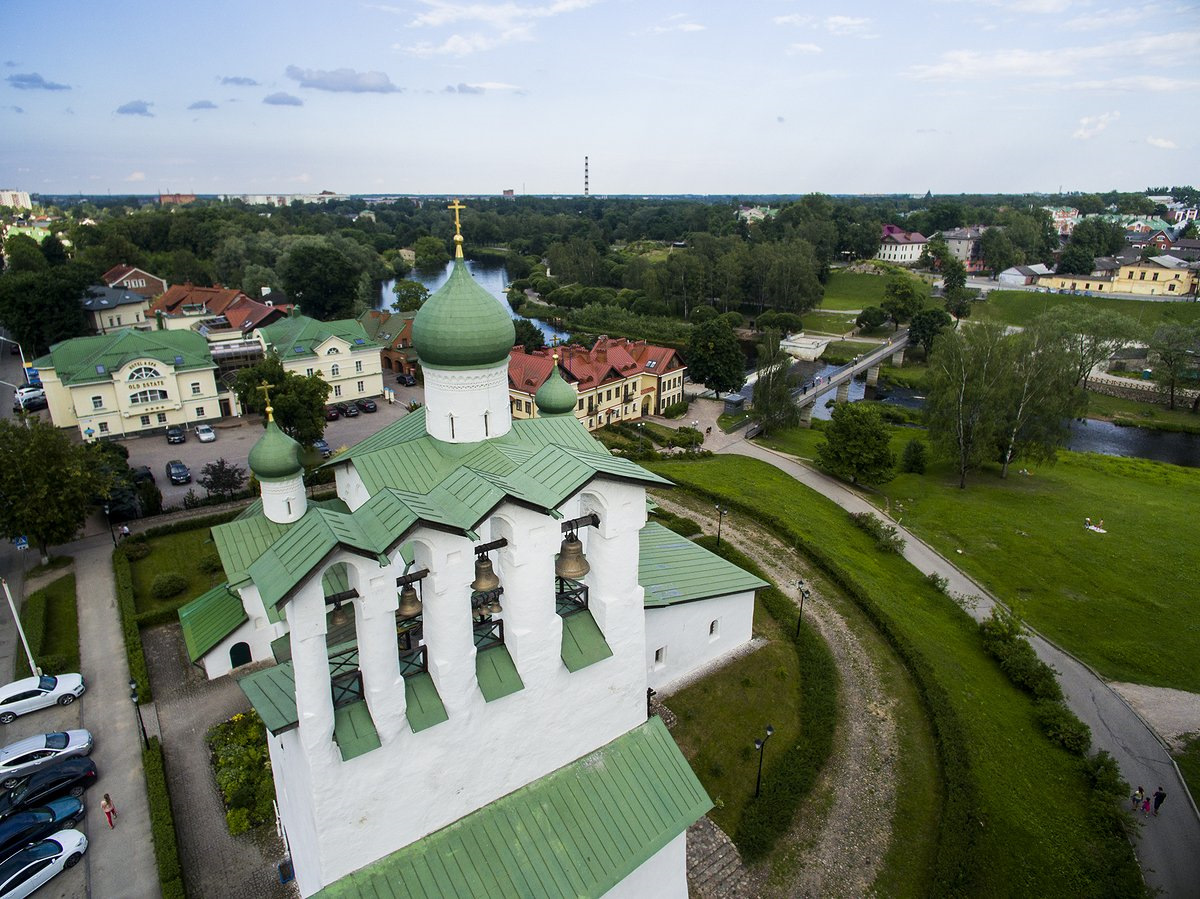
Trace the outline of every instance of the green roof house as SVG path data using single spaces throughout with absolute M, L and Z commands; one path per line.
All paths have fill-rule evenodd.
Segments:
M 331 385 L 329 402 L 347 402 L 383 395 L 381 345 L 369 337 L 359 321 L 352 319 L 324 322 L 296 313 L 256 330 L 254 334 L 263 345 L 265 351 L 277 353 L 286 370 L 302 376 L 318 373 Z

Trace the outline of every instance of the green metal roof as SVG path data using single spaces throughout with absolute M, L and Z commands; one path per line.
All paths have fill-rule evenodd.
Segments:
M 194 663 L 248 619 L 240 598 L 230 590 L 229 584 L 224 583 L 205 593 L 178 609 L 178 614 L 182 628 L 189 659 Z
M 458 259 L 448 280 L 423 303 L 412 324 L 413 343 L 422 364 L 440 368 L 459 369 L 491 367 L 506 361 L 516 341 L 514 321 L 503 305 L 472 278 L 465 262 Z
M 113 372 L 137 359 L 151 359 L 163 364 L 164 369 L 173 372 L 216 368 L 204 336 L 192 331 L 141 331 L 127 328 L 96 336 L 73 338 L 53 345 L 48 355 L 38 360 L 37 367 L 41 369 L 53 369 L 64 385 L 111 381 Z
M 353 349 L 368 348 L 378 349 L 379 345 L 369 338 L 361 323 L 355 319 L 347 319 L 324 322 L 302 315 L 294 315 L 279 320 L 260 329 L 261 333 L 269 348 L 275 351 L 282 360 L 312 356 L 317 354 L 316 348 L 332 337 L 337 337 L 349 343 Z
M 343 762 L 381 747 L 381 742 L 365 700 L 361 700 L 335 709 L 334 740 L 337 743 Z
M 561 657 L 568 670 L 572 673 L 609 657 L 613 654 L 589 609 L 584 609 L 562 618 L 563 627 L 561 651 Z
M 656 522 L 648 522 L 640 533 L 638 582 L 645 590 L 645 608 L 655 608 L 732 594 L 768 586 L 766 582 Z
M 502 644 L 477 652 L 475 662 L 478 686 L 486 701 L 490 702 L 524 689 L 524 684 L 517 671 L 507 647 Z
M 248 456 L 248 464 L 254 475 L 261 480 L 277 480 L 293 477 L 304 469 L 299 459 L 300 445 L 292 438 L 285 434 L 271 417 L 263 434 L 251 449 Z
M 545 415 L 565 415 L 574 413 L 578 399 L 577 392 L 561 375 L 557 361 L 553 366 L 549 377 L 537 391 L 535 395 L 535 402 L 540 414 Z
M 525 899 L 529 897 L 598 897 L 609 891 L 709 810 L 713 805 L 660 719 L 655 717 L 592 753 L 331 884 L 315 895 L 324 899 L 396 899 L 433 896 L 449 899 Z
M 448 715 L 438 693 L 431 677 L 426 671 L 404 677 L 406 698 L 406 716 L 411 730 L 415 733 L 448 720 Z

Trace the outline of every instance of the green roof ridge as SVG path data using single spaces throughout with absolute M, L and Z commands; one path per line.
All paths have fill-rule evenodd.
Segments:
M 462 369 L 493 367 L 506 362 L 516 340 L 514 321 L 501 303 L 474 280 L 463 260 L 457 260 L 447 282 L 425 301 L 414 320 L 412 328 L 413 343 L 422 364 L 437 368 Z

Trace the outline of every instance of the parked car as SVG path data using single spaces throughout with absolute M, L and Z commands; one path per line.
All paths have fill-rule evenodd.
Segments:
M 198 424 L 194 429 L 197 439 L 201 442 L 215 442 L 217 434 L 210 425 L 204 424 Z
M 377 411 L 377 406 L 373 399 L 358 399 L 354 404 L 357 408 L 359 410 L 365 413 L 373 413 Z
M 66 706 L 74 702 L 86 689 L 82 676 L 76 672 L 57 676 L 44 675 L 26 678 L 11 683 L 0 688 L 0 724 L 8 724 L 20 715 L 56 704 Z
M 88 844 L 86 836 L 78 830 L 68 829 L 59 832 L 53 837 L 22 849 L 0 865 L 0 896 L 4 899 L 25 899 L 63 870 L 75 866 L 86 852 Z
M 89 758 L 71 758 L 26 776 L 12 789 L 0 794 L 0 820 L 4 820 L 22 811 L 45 805 L 51 801 L 68 795 L 78 797 L 97 780 L 96 764 Z
M 190 483 L 193 479 L 189 468 L 180 460 L 170 460 L 166 465 L 165 469 L 169 482 L 176 485 Z
M 336 406 L 330 406 L 326 408 L 325 415 L 326 421 L 334 421 L 340 419 L 340 412 Z
M 20 778 L 64 758 L 90 755 L 94 745 L 94 738 L 88 730 L 78 729 L 64 732 L 47 733 L 29 737 L 6 746 L 0 750 L 0 786 L 10 790 Z
M 416 386 L 417 381 L 414 375 L 402 373 L 397 376 L 397 382 L 409 386 Z
M 44 395 L 33 394 L 28 396 L 24 399 L 14 398 L 13 413 L 16 414 L 22 411 L 31 412 L 48 408 L 48 402 Z
M 51 836 L 61 830 L 76 827 L 84 818 L 84 803 L 76 797 L 66 797 L 50 801 L 44 806 L 17 813 L 0 823 L 0 860 L 10 857 L 13 853 L 30 844 Z
M 39 384 L 33 384 L 31 383 L 20 386 L 15 389 L 15 395 L 16 399 L 22 401 L 35 396 L 40 397 L 44 397 L 45 393 L 44 388 Z
M 148 466 L 143 465 L 132 468 L 132 479 L 134 484 L 138 484 L 144 482 L 156 483 L 156 479 L 151 470 Z
M 312 443 L 313 448 L 319 452 L 323 458 L 328 458 L 331 456 L 332 452 L 330 445 L 323 438 L 319 438 Z
M 170 444 L 181 444 L 186 442 L 186 433 L 183 428 L 176 426 L 169 426 L 166 432 L 167 442 Z
M 357 407 L 354 403 L 340 402 L 334 406 L 342 417 L 355 417 L 360 413 Z

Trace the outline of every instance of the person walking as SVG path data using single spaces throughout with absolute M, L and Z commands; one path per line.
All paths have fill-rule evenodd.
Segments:
M 1165 800 L 1166 794 L 1161 784 L 1153 795 L 1153 812 L 1154 816 L 1158 816 L 1160 807 Z
M 1131 811 L 1136 812 L 1146 795 L 1144 788 L 1142 786 L 1138 786 L 1131 798 Z
M 123 524 L 120 529 L 120 534 L 122 541 L 130 536 L 130 530 L 127 525 Z
M 1148 795 L 1144 798 L 1142 806 L 1143 813 L 1146 817 L 1150 817 L 1151 812 L 1152 797 Z
M 117 811 L 113 802 L 109 794 L 105 793 L 101 801 L 100 806 L 105 815 L 111 830 L 115 827 L 114 819 L 117 817 Z

